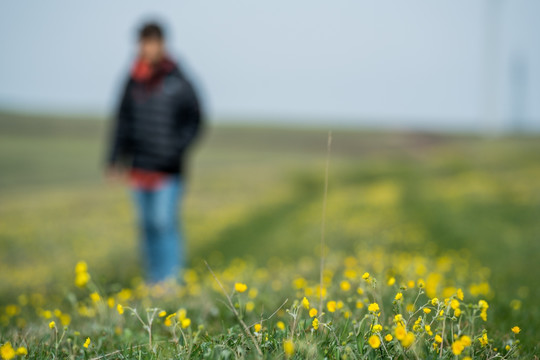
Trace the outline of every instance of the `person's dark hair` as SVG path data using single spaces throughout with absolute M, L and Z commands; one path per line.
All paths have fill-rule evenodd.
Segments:
M 139 40 L 148 39 L 154 39 L 163 40 L 164 38 L 164 33 L 163 29 L 161 25 L 155 22 L 148 22 L 150 23 L 145 23 L 141 28 L 139 32 Z

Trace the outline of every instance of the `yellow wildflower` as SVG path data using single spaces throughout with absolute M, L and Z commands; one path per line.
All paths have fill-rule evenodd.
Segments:
M 464 346 L 462 342 L 458 340 L 459 341 L 454 341 L 452 345 L 452 351 L 454 355 L 460 355 L 464 349 Z
M 254 328 L 255 332 L 260 332 L 262 328 L 262 325 L 259 323 L 258 323 L 254 325 Z
M 94 292 L 90 294 L 90 297 L 93 302 L 98 302 L 100 299 L 100 295 L 96 292 Z
M 487 333 L 485 333 L 482 335 L 483 336 L 478 339 L 482 346 L 483 347 L 487 345 L 488 344 L 488 340 Z
M 344 271 L 345 278 L 346 277 L 350 279 L 355 279 L 357 275 L 355 270 L 351 269 L 348 269 Z
M 517 326 L 515 326 L 511 328 L 511 331 L 515 334 L 520 334 L 518 333 L 522 330 Z
M 76 276 L 75 278 L 75 282 L 76 286 L 80 287 L 84 287 L 88 282 L 90 280 L 90 276 L 87 271 L 87 266 L 86 262 L 82 261 L 80 261 L 76 264 L 75 269 Z
M 350 290 L 351 285 L 350 284 L 347 280 L 342 280 L 340 284 L 340 288 L 344 291 L 346 291 Z
M 123 301 L 127 301 L 132 297 L 132 293 L 131 289 L 127 289 L 125 288 L 118 292 L 118 296 L 119 300 Z
M 315 317 L 317 315 L 318 311 L 317 309 L 313 308 L 311 310 L 310 308 L 309 315 L 311 317 Z
M 429 314 L 431 311 L 432 310 L 428 308 L 424 308 L 423 311 L 424 313 Z
M 312 327 L 316 330 L 317 330 L 319 326 L 319 322 L 317 318 L 314 318 L 312 322 Z
M 378 324 L 377 324 L 373 326 L 372 329 L 373 332 L 377 333 L 381 331 L 382 331 L 382 325 Z
M 303 304 L 304 308 L 309 309 L 310 305 L 309 300 L 305 297 L 303 297 L 302 302 L 302 306 Z
M 321 297 L 324 298 L 326 297 L 327 291 L 326 287 L 322 287 L 322 288 L 318 285 L 317 284 L 316 290 L 316 294 Z
M 385 337 L 385 340 L 388 342 L 392 341 L 393 338 L 391 334 L 387 334 Z
M 440 344 L 443 341 L 441 336 L 438 334 L 436 335 L 435 336 L 435 341 Z
M 177 316 L 180 321 L 186 318 L 187 314 L 187 312 L 185 308 L 181 308 L 178 310 L 178 314 Z
M 376 335 L 371 335 L 368 341 L 370 346 L 375 349 L 380 347 L 381 343 L 381 342 L 378 336 Z
M 487 310 L 489 307 L 488 303 L 484 300 L 479 300 L 478 305 L 479 305 L 481 309 Z
M 510 302 L 510 305 L 514 311 L 515 309 L 516 311 L 520 309 L 522 304 L 521 300 L 515 299 Z
M 487 312 L 484 310 L 482 310 L 480 314 L 480 318 L 481 317 L 483 321 L 487 321 Z
M 292 341 L 293 340 L 287 339 L 283 341 L 283 348 L 286 355 L 288 357 L 292 356 L 294 353 L 294 345 Z
M 395 335 L 397 339 L 401 341 L 402 340 L 406 338 L 407 332 L 405 328 L 400 324 L 398 324 L 395 329 Z
M 470 337 L 466 335 L 463 335 L 460 339 L 460 340 L 465 347 L 467 347 L 471 345 L 472 343 L 472 341 Z
M 185 318 L 181 320 L 181 326 L 182 328 L 186 328 L 190 326 L 191 322 L 190 318 Z
M 160 311 L 158 315 L 160 317 L 165 317 L 167 315 L 166 311 Z
M 18 347 L 16 351 L 16 354 L 20 356 L 23 356 L 28 354 L 28 352 L 26 348 L 24 347 Z
M 8 316 L 12 316 L 16 315 L 20 313 L 21 309 L 18 305 L 13 304 L 9 304 L 5 306 L 5 311 Z
M 236 282 L 234 286 L 235 290 L 240 293 L 245 292 L 247 289 L 247 285 L 244 283 Z
M 395 300 L 401 300 L 403 298 L 403 294 L 400 292 L 398 292 L 395 296 Z
M 248 295 L 251 299 L 254 299 L 258 294 L 258 290 L 255 288 L 253 288 L 249 290 Z
M 457 298 L 462 301 L 464 300 L 464 294 L 461 288 L 457 290 Z
M 75 272 L 78 274 L 79 273 L 87 272 L 87 263 L 84 261 L 80 261 L 76 264 L 75 268 Z
M 298 289 L 301 289 L 307 286 L 307 282 L 304 278 L 300 277 L 295 279 L 294 278 L 293 283 L 294 287 Z
M 276 325 L 279 328 L 277 329 L 283 330 L 285 329 L 285 325 L 283 321 L 278 321 Z
M 408 331 L 406 335 L 401 341 L 402 346 L 406 348 L 410 347 L 413 343 L 415 339 L 415 337 L 413 333 Z
M 335 312 L 336 308 L 336 301 L 329 301 L 327 304 L 327 308 L 329 312 Z
M 172 325 L 172 321 L 171 319 L 176 316 L 176 313 L 171 313 L 173 314 L 170 314 L 165 318 L 164 323 L 165 326 L 170 326 Z
M 62 325 L 64 326 L 68 326 L 71 322 L 71 316 L 68 314 L 61 314 L 59 318 Z
M 83 287 L 88 283 L 91 277 L 90 276 L 87 272 L 80 272 L 82 273 L 77 273 L 75 279 L 75 285 L 82 288 Z
M 368 280 L 370 276 L 371 275 L 367 272 L 365 272 L 362 276 L 362 277 L 364 280 Z
M 12 346 L 10 342 L 6 342 L 5 344 L 0 347 L 0 355 L 2 359 L 9 360 L 13 359 L 16 355 L 16 353 Z
M 87 336 L 85 343 L 82 345 L 86 348 L 88 348 L 91 342 L 90 338 L 88 337 Z
M 52 329 L 54 329 L 56 326 L 55 321 L 51 321 L 49 324 L 49 328 Z
M 117 310 L 120 315 L 122 315 L 124 313 L 124 309 L 122 305 L 120 304 L 117 305 Z
M 380 310 L 379 305 L 376 303 L 371 303 L 368 307 L 368 311 L 372 312 L 376 312 Z
M 395 279 L 394 277 L 390 277 L 387 282 L 388 287 L 389 286 L 391 286 L 395 283 Z

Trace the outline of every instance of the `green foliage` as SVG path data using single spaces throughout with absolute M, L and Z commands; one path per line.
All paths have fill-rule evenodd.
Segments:
M 435 335 L 443 335 L 443 358 L 454 358 L 452 333 L 469 336 L 473 342 L 458 357 L 490 358 L 496 356 L 532 358 L 539 346 L 536 335 L 540 329 L 539 289 L 534 268 L 540 261 L 540 181 L 540 143 L 536 137 L 485 139 L 469 136 L 338 131 L 334 133 L 327 204 L 323 315 L 318 313 L 319 329 L 313 329 L 313 319 L 300 304 L 305 295 L 313 308 L 319 308 L 319 247 L 326 137 L 325 131 L 269 128 L 213 127 L 193 154 L 183 214 L 190 261 L 184 286 L 167 289 L 146 288 L 140 279 L 133 209 L 128 191 L 120 184 L 107 184 L 101 180 L 103 148 L 106 135 L 103 122 L 24 118 L 5 114 L 0 117 L 0 345 L 27 348 L 29 358 L 91 358 L 109 354 L 114 358 L 200 358 L 217 359 L 258 358 L 255 346 L 230 308 L 202 260 L 208 261 L 223 284 L 265 358 L 286 357 L 284 343 L 291 339 L 294 349 L 291 358 L 410 358 L 439 358 L 433 346 Z M 91 281 L 81 289 L 74 285 L 74 266 L 80 259 L 88 262 Z M 407 348 L 396 336 L 396 314 L 402 314 L 406 330 L 414 335 L 414 344 Z M 375 324 L 381 324 L 381 346 L 373 350 L 369 341 Z M 487 321 L 482 320 L 479 299 L 488 301 Z M 243 294 L 232 290 L 237 280 L 249 286 Z M 381 315 L 368 311 L 369 303 L 379 303 Z M 458 300 L 461 314 L 456 317 L 451 299 Z M 339 308 L 331 313 L 326 306 L 332 300 Z M 146 318 L 146 309 L 160 308 L 154 315 Z M 121 316 L 116 307 L 120 302 L 127 309 Z M 366 271 L 377 285 L 360 277 Z M 482 346 L 483 330 L 488 333 L 488 343 Z M 190 324 L 183 329 L 182 318 L 190 318 Z M 510 329 L 516 325 L 523 329 L 516 335 Z M 433 297 L 441 299 L 437 306 L 430 304 Z M 262 324 L 262 331 L 254 333 L 256 323 Z M 151 335 L 145 325 L 152 318 Z M 88 336 L 92 340 L 87 349 L 83 345 Z M 456 299 L 461 287 L 465 299 Z M 403 293 L 403 299 L 395 300 L 396 292 Z M 391 333 L 391 342 L 382 338 Z M 424 327 L 430 324 L 431 336 Z

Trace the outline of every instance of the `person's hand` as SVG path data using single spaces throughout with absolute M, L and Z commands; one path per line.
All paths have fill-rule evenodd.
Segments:
M 126 171 L 123 169 L 117 166 L 108 166 L 105 171 L 105 177 L 108 182 L 120 182 L 125 180 L 126 176 Z

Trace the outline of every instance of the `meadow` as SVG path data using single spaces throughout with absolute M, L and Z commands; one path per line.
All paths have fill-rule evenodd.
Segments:
M 189 262 L 180 286 L 147 287 L 142 280 L 132 202 L 128 187 L 103 180 L 103 163 L 108 124 L 97 119 L 74 119 L 0 113 L 0 358 L 67 359 L 167 358 L 246 359 L 256 358 L 333 359 L 536 359 L 539 352 L 540 299 L 540 140 L 538 136 L 508 136 L 492 138 L 469 134 L 441 134 L 416 132 L 333 129 L 327 195 L 324 202 L 327 129 L 236 125 L 208 125 L 191 157 L 182 212 Z M 324 248 L 320 248 L 324 204 Z M 320 272 L 320 253 L 324 253 L 324 272 Z

